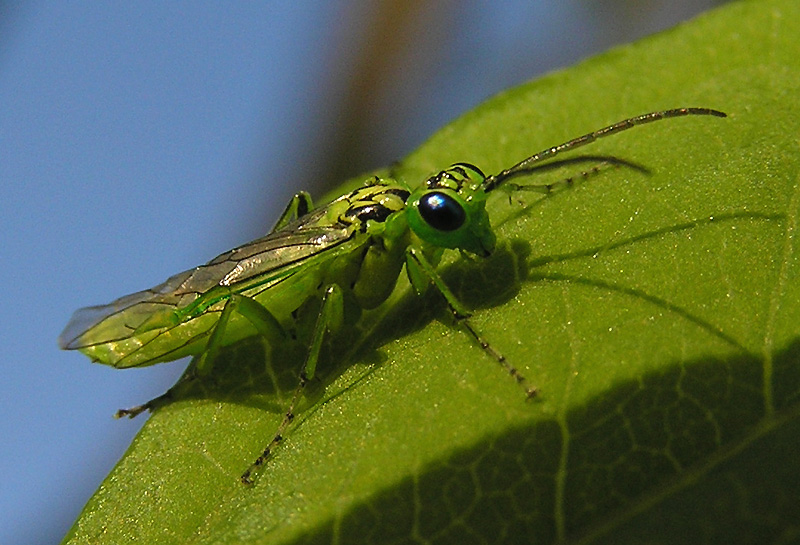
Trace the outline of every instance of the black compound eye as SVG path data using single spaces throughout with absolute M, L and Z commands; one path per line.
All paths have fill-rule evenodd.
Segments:
M 421 216 L 431 227 L 441 231 L 454 231 L 461 227 L 465 222 L 466 214 L 462 206 L 452 197 L 442 192 L 434 191 L 424 195 L 420 200 L 418 208 Z

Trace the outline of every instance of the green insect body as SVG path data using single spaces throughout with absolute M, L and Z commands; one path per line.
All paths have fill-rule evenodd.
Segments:
M 497 241 L 486 210 L 486 199 L 495 188 L 549 192 L 552 185 L 515 185 L 508 180 L 554 165 L 553 156 L 633 126 L 666 118 L 690 115 L 726 116 L 722 112 L 704 108 L 683 108 L 650 113 L 628 119 L 545 150 L 495 175 L 486 176 L 477 166 L 460 162 L 431 177 L 415 190 L 392 178 L 373 178 L 366 185 L 314 210 L 309 196 L 301 192 L 292 200 L 273 231 L 263 237 L 218 256 L 206 264 L 173 276 L 157 287 L 126 296 L 107 305 L 78 309 L 58 340 L 61 348 L 81 351 L 94 361 L 120 368 L 145 366 L 195 355 L 190 379 L 207 375 L 220 348 L 255 333 L 264 336 L 272 347 L 282 343 L 298 319 L 309 318 L 313 322 L 304 341 L 308 346 L 306 358 L 299 372 L 299 383 L 288 410 L 272 441 L 241 479 L 249 485 L 252 472 L 265 461 L 292 420 L 294 407 L 307 380 L 313 378 L 324 336 L 336 332 L 344 320 L 345 300 L 365 310 L 377 307 L 389 298 L 404 267 L 412 287 L 421 295 L 432 283 L 464 330 L 524 388 L 530 398 L 537 391 L 471 327 L 467 319 L 470 315 L 435 270 L 445 249 L 458 250 L 481 257 L 490 256 Z M 171 391 L 143 405 L 118 412 L 118 416 L 133 416 L 157 406 L 171 395 Z M 612 157 L 580 157 L 572 160 L 628 164 Z
M 369 234 L 361 232 L 357 217 L 348 216 L 348 209 L 363 205 L 361 200 L 384 186 L 370 186 L 338 199 L 326 207 L 315 210 L 261 238 L 223 254 L 204 265 L 176 275 L 154 288 L 123 297 L 108 305 L 78 310 L 59 340 L 63 348 L 80 350 L 95 361 L 121 368 L 144 366 L 202 353 L 226 306 L 235 293 L 260 304 L 275 317 L 286 317 L 297 308 L 297 295 L 313 294 L 320 283 L 345 283 L 350 270 L 359 271 L 354 257 L 369 244 Z M 225 345 L 254 333 L 252 323 L 243 315 L 234 312 L 226 325 Z M 354 266 L 344 267 L 332 266 L 343 259 Z

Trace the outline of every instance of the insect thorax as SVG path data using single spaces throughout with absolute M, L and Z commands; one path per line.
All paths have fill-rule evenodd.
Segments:
M 371 221 L 381 223 L 385 222 L 392 214 L 403 211 L 410 193 L 407 189 L 399 185 L 383 183 L 376 183 L 358 189 L 352 192 L 347 198 L 349 205 L 345 212 L 339 218 L 341 222 L 348 224 L 359 224 L 359 230 L 363 232 L 367 231 L 367 222 Z

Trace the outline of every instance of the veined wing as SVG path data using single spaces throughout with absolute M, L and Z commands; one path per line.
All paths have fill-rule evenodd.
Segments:
M 129 354 L 144 347 L 158 337 L 164 346 L 156 350 L 151 349 L 144 361 L 127 365 L 145 365 L 188 355 L 182 353 L 172 358 L 168 356 L 167 344 L 178 351 L 196 337 L 211 331 L 217 316 L 199 313 L 184 319 L 176 311 L 194 303 L 212 290 L 218 291 L 222 300 L 226 293 L 238 292 L 255 287 L 265 290 L 308 267 L 348 250 L 357 231 L 353 225 L 326 222 L 327 206 L 310 213 L 280 230 L 222 254 L 206 264 L 170 277 L 167 281 L 153 288 L 125 296 L 109 304 L 77 310 L 59 338 L 61 348 L 82 350 L 98 361 L 114 365 Z

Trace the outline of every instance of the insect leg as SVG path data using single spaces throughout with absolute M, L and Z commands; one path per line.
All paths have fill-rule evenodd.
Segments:
M 276 231 L 282 228 L 290 222 L 303 216 L 313 209 L 312 200 L 308 192 L 302 191 L 294 195 L 282 213 L 275 225 L 270 232 Z
M 176 390 L 184 385 L 196 379 L 196 375 L 192 372 L 187 372 L 179 379 L 177 383 L 170 388 L 163 394 L 144 403 L 130 408 L 117 410 L 114 415 L 114 419 L 119 419 L 124 417 L 133 418 L 146 411 L 151 411 L 169 401 L 175 397 Z
M 212 331 L 203 353 L 193 359 L 187 372 L 180 378 L 178 382 L 163 394 L 140 405 L 131 408 L 118 410 L 113 417 L 118 418 L 127 417 L 133 418 L 146 411 L 151 411 L 172 399 L 179 389 L 192 382 L 199 377 L 206 376 L 210 371 L 219 349 L 226 325 L 235 307 L 232 299 L 228 299 Z
M 343 321 L 344 303 L 342 291 L 337 284 L 328 287 L 325 291 L 309 344 L 309 349 L 299 375 L 299 382 L 292 396 L 290 404 L 275 434 L 262 453 L 240 477 L 241 482 L 246 485 L 253 485 L 252 474 L 266 462 L 275 446 L 282 441 L 284 432 L 294 419 L 294 411 L 307 382 L 314 378 L 317 364 L 324 336 L 326 331 L 332 332 L 338 329 Z
M 432 282 L 445 299 L 449 308 L 455 319 L 480 346 L 487 354 L 498 362 L 502 367 L 525 391 L 528 398 L 534 397 L 537 393 L 537 389 L 529 384 L 527 380 L 518 371 L 515 367 L 510 364 L 504 356 L 493 348 L 472 326 L 467 319 L 472 315 L 464 308 L 420 249 L 412 246 L 407 249 L 406 265 L 409 278 L 415 289 L 419 293 L 425 286 L 420 283 L 426 280 Z
M 132 418 L 145 411 L 151 411 L 176 397 L 179 389 L 183 389 L 188 384 L 209 374 L 221 348 L 226 327 L 232 314 L 236 312 L 245 317 L 268 342 L 271 347 L 285 339 L 286 334 L 275 317 L 263 306 L 251 298 L 238 294 L 232 294 L 226 303 L 210 336 L 203 353 L 195 357 L 190 365 L 189 369 L 176 384 L 163 394 L 141 405 L 127 409 L 120 409 L 115 414 L 115 418 L 127 417 Z

